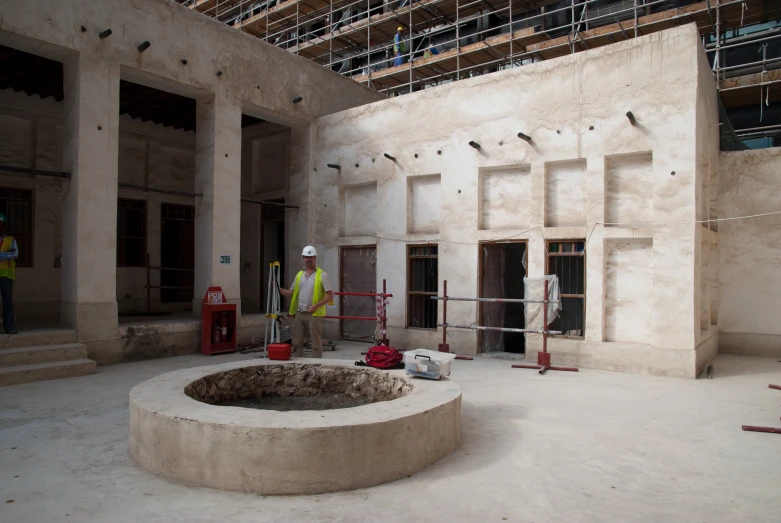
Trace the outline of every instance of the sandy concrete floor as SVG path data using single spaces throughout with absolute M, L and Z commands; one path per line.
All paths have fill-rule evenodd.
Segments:
M 540 375 L 533 371 L 511 369 L 508 361 L 487 358 L 455 362 L 452 376 L 463 388 L 463 444 L 455 453 L 409 478 L 369 489 L 321 496 L 266 497 L 191 487 L 145 473 L 130 460 L 127 447 L 129 388 L 158 374 L 181 368 L 251 357 L 236 355 L 209 357 L 195 355 L 103 367 L 93 376 L 0 388 L 0 521 L 7 522 L 307 522 L 514 522 L 525 521 L 653 522 L 769 522 L 781 519 L 781 435 L 741 432 L 741 424 L 781 426 L 781 392 L 767 388 L 768 383 L 781 383 L 781 363 L 774 359 L 720 356 L 715 363 L 714 379 L 694 381 L 594 371 Z M 364 346 L 345 343 L 325 357 L 354 358 Z

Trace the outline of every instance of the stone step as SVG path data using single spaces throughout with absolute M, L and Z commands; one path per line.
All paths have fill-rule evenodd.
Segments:
M 87 349 L 83 344 L 75 343 L 70 344 L 53 345 L 0 350 L 0 368 L 23 365 L 30 365 L 46 363 L 60 362 L 81 359 L 87 359 Z
M 76 343 L 78 340 L 77 335 L 75 330 L 63 329 L 39 329 L 41 330 L 22 331 L 15 335 L 0 334 L 0 350 L 40 346 Z
M 88 375 L 95 373 L 97 367 L 95 361 L 87 359 L 80 359 L 67 361 L 47 363 L 43 363 L 32 365 L 22 365 L 0 368 L 0 386 L 6 386 L 48 380 Z

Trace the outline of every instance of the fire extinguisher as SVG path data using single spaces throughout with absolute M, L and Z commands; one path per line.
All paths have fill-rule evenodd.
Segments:
M 227 332 L 228 328 L 228 316 L 226 312 L 223 312 L 221 316 L 221 340 L 224 342 L 228 341 L 228 336 Z
M 213 326 L 213 333 L 212 337 L 213 343 L 218 344 L 221 342 L 221 331 L 220 327 L 216 322 Z

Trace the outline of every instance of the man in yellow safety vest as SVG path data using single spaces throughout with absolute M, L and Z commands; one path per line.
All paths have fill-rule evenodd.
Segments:
M 306 246 L 303 250 L 302 254 L 305 266 L 303 270 L 299 271 L 290 289 L 278 289 L 282 295 L 291 299 L 289 314 L 294 320 L 292 328 L 293 356 L 302 357 L 306 330 L 312 340 L 313 358 L 322 358 L 322 330 L 323 318 L 326 313 L 326 305 L 333 300 L 333 293 L 331 283 L 327 273 L 316 265 L 316 249 L 312 246 Z
M 18 257 L 18 249 L 16 240 L 10 235 L 5 234 L 7 219 L 5 215 L 0 214 L 0 295 L 2 296 L 3 316 L 3 326 L 7 334 L 16 334 L 13 297 L 12 293 L 15 276 L 15 261 Z

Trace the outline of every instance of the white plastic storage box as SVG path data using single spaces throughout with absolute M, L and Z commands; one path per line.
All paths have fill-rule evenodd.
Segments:
M 404 363 L 407 374 L 420 377 L 432 379 L 439 379 L 444 376 L 446 377 L 450 375 L 452 363 L 456 356 L 455 354 L 441 352 L 425 349 L 415 349 L 404 352 Z

